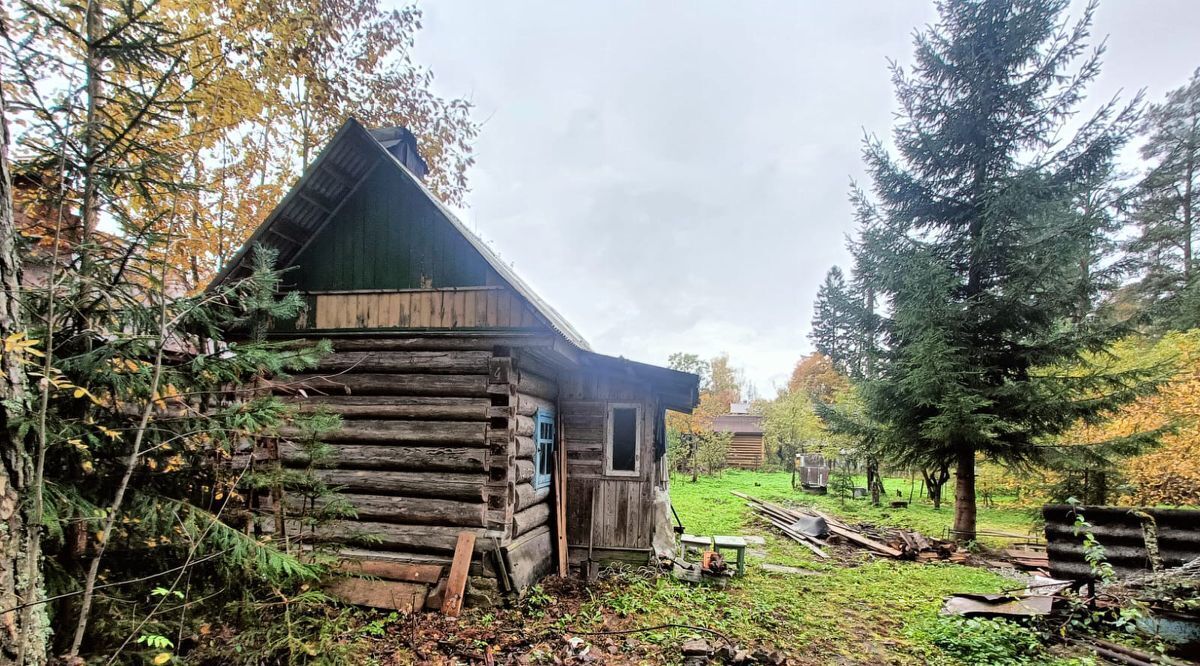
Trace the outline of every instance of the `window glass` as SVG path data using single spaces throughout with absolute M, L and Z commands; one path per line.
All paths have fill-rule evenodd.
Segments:
M 546 487 L 550 484 L 553 466 L 552 456 L 554 439 L 554 421 L 553 414 L 540 411 L 535 416 L 535 426 L 534 435 L 536 447 L 534 464 L 535 468 L 533 484 L 536 488 Z
M 610 466 L 611 470 L 617 472 L 636 472 L 637 432 L 637 425 L 638 409 L 634 407 L 612 407 Z

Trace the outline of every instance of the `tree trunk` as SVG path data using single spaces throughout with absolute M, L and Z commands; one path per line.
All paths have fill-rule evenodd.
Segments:
M 956 476 L 954 534 L 955 539 L 961 542 L 976 540 L 976 518 L 977 512 L 975 478 L 975 452 L 973 446 L 961 446 L 958 453 L 956 464 Z
M 691 474 L 691 483 L 697 483 L 697 455 L 698 443 L 694 435 L 689 435 L 689 463 Z
M 949 478 L 948 468 L 944 465 L 939 465 L 936 469 L 932 470 L 923 469 L 922 473 L 929 499 L 933 502 L 935 510 L 940 510 L 943 496 L 942 492 L 945 484 Z
M 46 662 L 47 620 L 43 603 L 45 597 L 41 567 L 40 532 L 36 522 L 27 518 L 28 503 L 22 501 L 27 488 L 36 483 L 33 463 L 24 439 L 18 436 L 16 422 L 26 404 L 26 375 L 17 352 L 0 353 L 0 504 L 0 590 L 0 609 L 15 609 L 0 616 L 0 663 L 39 665 Z M 3 94 L 0 90 L 0 338 L 24 330 L 19 303 L 20 282 L 19 277 L 20 261 L 16 250 L 10 175 L 7 156 L 8 131 L 4 115 Z
M 881 502 L 881 496 L 883 489 L 882 481 L 879 469 L 879 463 L 877 459 L 872 458 L 867 460 L 866 468 L 867 480 L 867 484 L 870 491 L 872 504 L 874 506 L 879 506 Z

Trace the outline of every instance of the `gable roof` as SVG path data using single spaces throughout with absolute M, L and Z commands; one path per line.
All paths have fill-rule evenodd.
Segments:
M 724 414 L 713 419 L 712 430 L 719 432 L 730 432 L 736 434 L 760 435 L 764 433 L 764 419 L 763 415 L 739 414 Z
M 247 277 L 252 267 L 252 247 L 258 242 L 279 252 L 278 266 L 288 267 L 329 223 L 340 207 L 376 167 L 393 168 L 398 177 L 408 179 L 433 204 L 446 220 L 478 253 L 506 284 L 526 300 L 546 324 L 579 349 L 591 352 L 591 347 L 583 337 L 562 315 L 539 296 L 480 238 L 469 230 L 388 147 L 397 143 L 394 128 L 386 128 L 377 132 L 368 130 L 352 117 L 342 125 L 288 193 L 211 282 L 208 290 L 227 281 Z

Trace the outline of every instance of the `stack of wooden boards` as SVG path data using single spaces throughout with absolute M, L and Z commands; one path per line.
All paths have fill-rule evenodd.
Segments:
M 829 542 L 796 529 L 797 523 L 806 519 L 821 518 L 827 527 L 829 539 L 837 538 L 886 557 L 920 561 L 946 560 L 963 562 L 967 557 L 958 551 L 953 543 L 927 537 L 917 532 L 882 527 L 860 528 L 853 527 L 812 507 L 789 508 L 734 491 L 732 494 L 746 501 L 753 510 L 790 538 L 804 546 L 823 559 L 830 558 L 824 549 Z

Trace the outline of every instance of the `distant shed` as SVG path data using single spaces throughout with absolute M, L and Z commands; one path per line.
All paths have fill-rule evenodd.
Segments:
M 727 464 L 732 467 L 755 469 L 761 466 L 765 457 L 764 428 L 764 416 L 749 414 L 749 406 L 744 403 L 735 403 L 731 408 L 731 413 L 716 417 L 713 421 L 713 429 L 718 432 L 732 433 L 732 439 L 727 457 Z
M 357 519 L 328 527 L 327 537 L 366 533 L 374 539 L 343 551 L 349 566 L 379 579 L 342 585 L 337 591 L 350 602 L 404 608 L 436 596 L 460 531 L 476 533 L 470 584 L 476 593 L 522 589 L 570 559 L 649 561 L 656 530 L 654 501 L 666 487 L 664 409 L 690 412 L 699 399 L 696 375 L 595 353 L 578 333 L 425 188 L 415 137 L 401 128 L 368 130 L 352 119 L 342 127 L 213 284 L 248 276 L 256 243 L 276 249 L 288 289 L 301 294 L 307 307 L 295 321 L 277 322 L 270 335 L 285 338 L 329 338 L 335 350 L 314 372 L 273 388 L 303 410 L 327 409 L 342 415 L 343 427 L 323 438 L 334 448 L 333 463 L 317 474 L 340 489 L 357 511 Z M 295 445 L 283 440 L 277 452 L 285 466 L 308 465 Z

